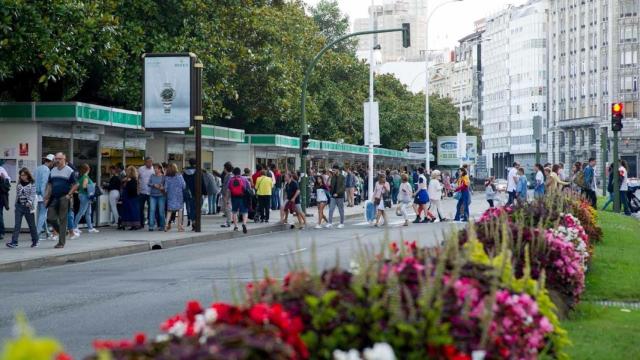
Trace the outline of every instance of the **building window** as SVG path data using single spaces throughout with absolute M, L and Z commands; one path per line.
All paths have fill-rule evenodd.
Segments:
M 595 145 L 596 143 L 596 129 L 594 128 L 590 128 L 589 131 L 589 145 Z

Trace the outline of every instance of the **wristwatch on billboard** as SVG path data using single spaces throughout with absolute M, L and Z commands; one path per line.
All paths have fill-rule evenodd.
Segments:
M 167 114 L 171 112 L 171 108 L 172 102 L 175 98 L 175 94 L 176 92 L 175 90 L 170 83 L 164 83 L 163 86 L 162 90 L 160 94 L 164 108 L 164 113 Z

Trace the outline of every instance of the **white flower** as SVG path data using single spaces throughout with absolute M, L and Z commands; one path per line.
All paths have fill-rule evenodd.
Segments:
M 212 308 L 208 308 L 205 310 L 204 317 L 205 321 L 207 324 L 211 324 L 215 322 L 217 319 L 217 315 L 218 315 L 216 310 Z
M 177 321 L 168 331 L 168 333 L 178 337 L 183 337 L 186 332 L 187 327 L 185 323 L 181 321 Z
M 350 261 L 350 272 L 355 275 L 358 275 L 359 273 L 360 268 L 360 264 L 356 261 L 352 259 Z
M 474 350 L 472 353 L 472 360 L 484 360 L 486 355 L 486 352 L 482 350 Z
M 352 349 L 347 352 L 346 352 L 339 350 L 334 350 L 333 355 L 333 359 L 336 360 L 361 360 L 360 355 L 358 351 L 354 349 Z
M 205 327 L 206 326 L 205 319 L 204 315 L 200 314 L 199 314 L 195 316 L 194 323 L 194 332 L 196 333 L 200 333 Z
M 164 342 L 170 340 L 169 335 L 165 334 L 160 334 L 156 336 L 155 341 L 158 342 Z
M 392 348 L 389 344 L 385 343 L 375 343 L 373 349 L 368 348 L 364 350 L 364 360 L 395 360 L 396 358 Z

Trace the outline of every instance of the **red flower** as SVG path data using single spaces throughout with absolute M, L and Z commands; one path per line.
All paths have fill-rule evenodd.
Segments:
M 196 300 L 192 300 L 187 303 L 186 312 L 187 319 L 191 322 L 195 321 L 195 316 L 202 313 L 203 309 L 199 302 Z
M 141 332 L 139 332 L 134 335 L 134 341 L 136 345 L 143 345 L 146 341 L 146 337 L 145 333 Z
M 217 316 L 218 322 L 224 323 L 232 325 L 239 323 L 243 317 L 241 311 L 237 307 L 223 303 L 216 303 L 211 306 L 217 312 Z
M 160 327 L 163 332 L 167 332 L 172 328 L 175 323 L 182 320 L 181 316 L 178 314 L 179 315 L 175 315 L 172 317 L 163 322 Z
M 399 252 L 399 248 L 396 242 L 391 242 L 390 245 L 390 249 L 393 254 L 395 254 Z
M 263 303 L 260 303 L 253 306 L 249 309 L 249 317 L 256 323 L 261 325 L 267 323 L 269 320 L 270 311 L 269 306 Z
M 68 354 L 64 352 L 61 352 L 56 355 L 55 360 L 73 360 L 73 358 Z

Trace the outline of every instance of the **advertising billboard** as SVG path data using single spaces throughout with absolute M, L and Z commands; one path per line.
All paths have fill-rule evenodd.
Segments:
M 457 149 L 458 137 L 456 136 L 442 136 L 437 138 L 437 164 L 440 166 L 458 166 L 460 162 Z M 463 160 L 463 163 L 470 164 L 474 164 L 477 157 L 477 136 L 466 136 L 466 155 Z
M 182 130 L 189 129 L 192 125 L 192 71 L 193 67 L 192 58 L 189 54 L 146 54 L 144 58 L 143 114 L 143 122 L 145 129 L 158 130 Z

